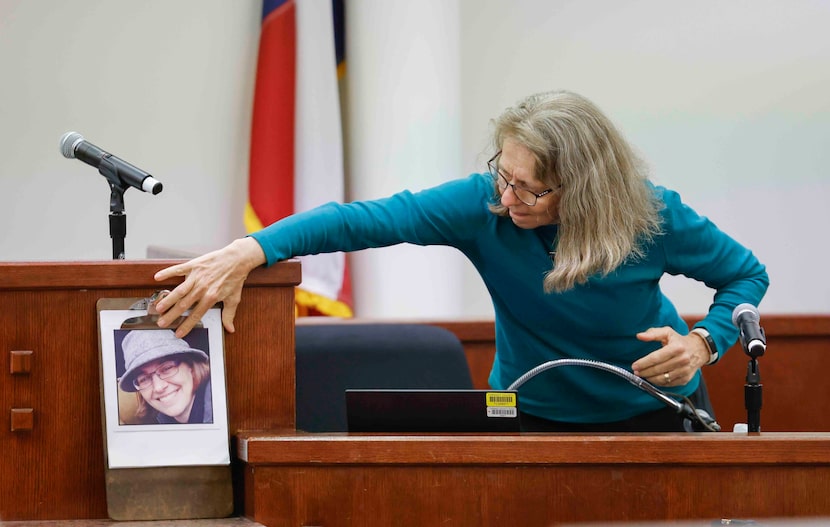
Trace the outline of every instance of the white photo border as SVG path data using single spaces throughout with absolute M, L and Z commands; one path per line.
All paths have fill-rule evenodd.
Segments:
M 147 314 L 147 310 L 101 310 L 99 315 L 104 413 L 108 465 L 110 469 L 119 468 L 230 465 L 230 458 L 223 339 L 220 308 L 213 308 L 206 313 L 201 322 L 208 334 L 213 422 L 202 424 L 121 424 L 119 417 L 117 361 L 115 338 L 115 330 L 120 330 L 125 320 Z M 133 331 L 157 331 L 154 329 L 137 329 Z

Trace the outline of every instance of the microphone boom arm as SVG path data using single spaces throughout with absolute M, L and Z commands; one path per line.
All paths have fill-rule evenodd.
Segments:
M 609 372 L 621 377 L 638 388 L 659 400 L 677 412 L 684 414 L 693 422 L 698 421 L 707 429 L 714 431 L 720 431 L 720 425 L 703 410 L 696 410 L 688 404 L 675 400 L 644 379 L 620 367 L 599 361 L 584 359 L 559 359 L 546 362 L 533 368 L 521 376 L 509 386 L 506 390 L 514 391 L 535 376 L 547 370 L 562 366 L 581 366 L 594 368 Z

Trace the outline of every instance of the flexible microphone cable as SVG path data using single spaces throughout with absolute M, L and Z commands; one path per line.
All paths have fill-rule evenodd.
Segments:
M 508 387 L 508 391 L 517 391 L 519 387 L 537 375 L 550 369 L 563 366 L 574 366 L 589 367 L 609 372 L 622 377 L 630 383 L 667 405 L 678 413 L 686 416 L 692 424 L 697 423 L 702 426 L 703 430 L 716 432 L 721 430 L 720 426 L 704 409 L 696 409 L 688 398 L 682 396 L 684 403 L 676 400 L 647 381 L 620 367 L 596 360 L 580 359 L 560 359 L 549 361 L 533 368 L 521 376 Z

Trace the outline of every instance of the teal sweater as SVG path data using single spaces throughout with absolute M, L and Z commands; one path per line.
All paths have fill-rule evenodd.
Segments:
M 708 329 L 722 353 L 737 340 L 738 333 L 731 323 L 732 309 L 743 301 L 757 306 L 768 286 L 767 272 L 752 253 L 680 201 L 678 193 L 657 186 L 654 190 L 666 205 L 661 212 L 664 232 L 648 247 L 645 258 L 623 265 L 606 277 L 595 277 L 565 293 L 544 293 L 542 280 L 551 267 L 551 252 L 558 228 L 554 225 L 528 230 L 517 228 L 508 217 L 495 216 L 487 208 L 495 195 L 490 175 L 476 174 L 415 193 L 405 191 L 383 199 L 345 204 L 331 203 L 277 222 L 252 235 L 262 246 L 269 264 L 302 255 L 382 247 L 402 243 L 453 246 L 462 252 L 478 270 L 491 296 L 495 312 L 496 354 L 489 381 L 493 388 L 503 389 L 529 370 L 545 362 L 563 358 L 594 359 L 630 370 L 632 362 L 660 347 L 659 343 L 638 341 L 635 334 L 651 327 L 670 326 L 683 335 L 690 331 L 669 299 L 661 291 L 658 280 L 666 273 L 681 274 L 700 281 L 717 291 L 707 316 L 699 325 Z M 521 410 L 539 417 L 566 422 L 612 422 L 664 407 L 663 403 L 610 372 L 587 367 L 567 366 L 544 371 L 520 387 Z M 699 386 L 700 372 L 689 384 L 671 390 L 688 396 Z

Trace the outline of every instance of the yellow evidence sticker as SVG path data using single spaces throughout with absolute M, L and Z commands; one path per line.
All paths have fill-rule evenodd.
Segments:
M 486 392 L 486 405 L 489 407 L 516 407 L 516 393 L 493 392 Z

